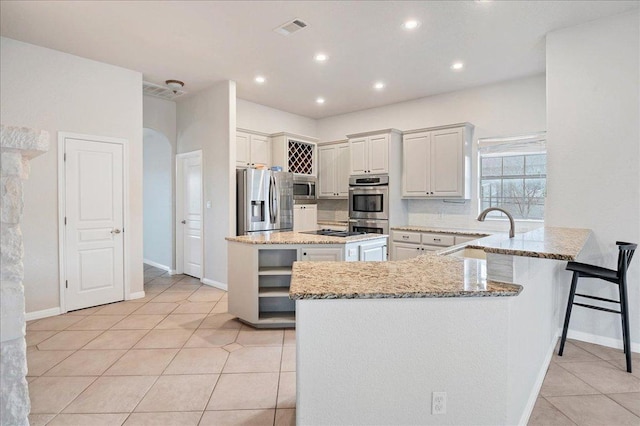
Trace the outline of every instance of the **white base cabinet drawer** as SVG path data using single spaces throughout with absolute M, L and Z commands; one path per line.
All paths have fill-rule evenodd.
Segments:
M 446 247 L 454 245 L 454 236 L 452 235 L 433 234 L 429 233 L 423 233 L 421 243 L 427 245 L 431 245 L 443 247 Z
M 393 231 L 393 241 L 408 243 L 421 244 L 421 234 L 417 232 L 395 231 Z

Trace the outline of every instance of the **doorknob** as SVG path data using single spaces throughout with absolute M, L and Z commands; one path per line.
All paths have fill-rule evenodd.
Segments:
M 181 222 L 182 224 L 186 224 L 186 220 L 182 220 Z
M 117 234 L 121 233 L 121 230 L 116 228 L 111 231 L 112 234 Z

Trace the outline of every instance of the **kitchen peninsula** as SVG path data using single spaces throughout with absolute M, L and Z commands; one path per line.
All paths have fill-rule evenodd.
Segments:
M 558 336 L 560 305 L 556 299 L 555 285 L 569 282 L 563 261 L 576 259 L 592 232 L 586 229 L 543 228 L 510 238 L 505 234 L 497 234 L 471 242 L 468 248 L 461 246 L 407 260 L 368 264 L 297 263 L 293 266 L 290 296 L 296 300 L 297 321 L 297 423 L 305 424 L 526 424 L 549 363 Z M 508 257 L 512 270 L 513 283 L 486 280 L 487 260 L 465 257 L 465 251 L 476 249 Z
M 228 288 L 229 312 L 244 322 L 258 328 L 289 327 L 295 326 L 295 303 L 288 297 L 293 263 L 297 261 L 313 262 L 322 261 L 331 264 L 342 264 L 342 261 L 359 263 L 359 261 L 387 261 L 387 235 L 375 234 L 364 234 L 341 236 L 320 235 L 303 232 L 274 232 L 232 237 L 227 237 L 228 245 L 228 271 L 229 281 Z

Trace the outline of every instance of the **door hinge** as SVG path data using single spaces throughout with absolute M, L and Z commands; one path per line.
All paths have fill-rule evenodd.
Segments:
M 68 288 L 68 280 L 66 280 L 65 283 L 65 288 Z
M 65 217 L 64 220 L 64 225 L 67 225 L 67 217 Z
M 65 161 L 66 163 L 67 156 L 65 152 L 63 155 L 63 161 Z
M 122 228 L 122 233 L 126 232 L 125 231 L 125 228 Z

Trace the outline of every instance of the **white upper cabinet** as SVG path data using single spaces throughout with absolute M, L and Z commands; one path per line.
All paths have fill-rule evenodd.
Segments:
M 276 134 L 271 134 L 272 152 L 272 164 L 275 166 L 281 166 L 284 171 L 291 172 L 298 175 L 317 176 L 318 172 L 317 157 L 317 139 L 310 137 L 281 132 Z
M 402 184 L 403 197 L 420 198 L 459 198 L 468 199 L 470 195 L 470 165 L 471 143 L 473 127 L 469 122 L 453 125 L 412 131 L 404 133 L 402 150 L 403 162 Z
M 251 160 L 255 165 L 260 164 L 270 166 L 271 148 L 270 142 L 270 138 L 264 136 L 256 135 L 252 135 L 251 140 Z
M 350 174 L 355 175 L 368 173 L 368 166 L 369 160 L 368 155 L 368 138 L 357 138 L 349 140 L 351 156 L 350 161 Z
M 348 142 L 336 146 L 336 190 L 339 197 L 348 197 L 350 169 L 350 151 Z
M 369 137 L 368 146 L 368 173 L 377 174 L 389 173 L 389 137 L 386 133 L 385 135 L 373 136 Z
M 345 142 L 326 145 L 320 145 L 318 149 L 318 155 L 319 159 L 318 164 L 319 198 L 344 198 L 348 197 L 349 161 L 349 143 Z
M 390 139 L 393 137 L 399 138 L 399 132 L 393 129 L 377 132 L 373 132 L 365 134 L 349 135 L 350 157 L 350 175 L 377 174 L 388 174 L 390 170 L 389 164 L 390 152 Z
M 271 164 L 271 142 L 269 137 L 264 135 L 251 133 L 238 130 L 236 133 L 236 167 L 255 167 L 261 165 L 269 168 Z

